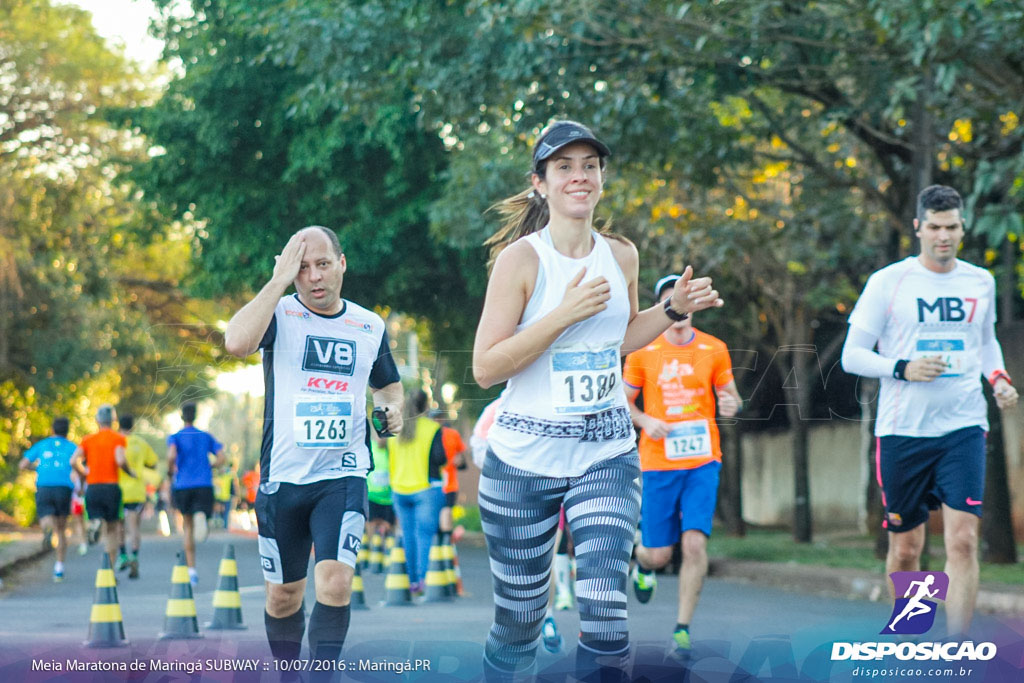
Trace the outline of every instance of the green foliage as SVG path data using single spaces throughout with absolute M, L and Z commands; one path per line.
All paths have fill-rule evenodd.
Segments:
M 203 224 L 196 243 L 198 258 L 191 276 L 194 293 L 250 293 L 260 288 L 271 275 L 274 259 L 290 235 L 305 225 L 322 224 L 337 230 L 348 262 L 343 295 L 366 306 L 382 305 L 428 319 L 441 349 L 462 343 L 471 327 L 467 312 L 479 309 L 479 296 L 468 293 L 463 271 L 479 268 L 482 252 L 455 248 L 431 237 L 427 214 L 438 193 L 447 158 L 441 140 L 421 128 L 405 97 L 380 98 L 365 118 L 345 117 L 342 106 L 326 101 L 314 109 L 306 106 L 311 82 L 287 63 L 289 58 L 265 59 L 272 48 L 259 28 L 252 24 L 252 11 L 242 2 L 211 2 L 199 4 L 194 18 L 168 20 L 164 29 L 170 53 L 183 59 L 185 71 L 156 105 L 123 112 L 124 126 L 136 127 L 166 152 L 136 167 L 131 177 L 170 215 Z
M 130 106 L 145 97 L 133 67 L 95 34 L 87 12 L 42 0 L 13 0 L 0 6 L 0 98 L 5 104 L 0 119 L 0 318 L 0 448 L 3 489 L 0 507 L 26 521 L 31 515 L 31 474 L 15 478 L 11 467 L 30 443 L 48 434 L 53 415 L 71 417 L 73 439 L 93 430 L 92 414 L 100 402 L 114 402 L 139 414 L 155 412 L 182 393 L 205 385 L 204 368 L 216 358 L 219 339 L 204 322 L 215 318 L 216 304 L 187 301 L 176 289 L 190 247 L 181 229 L 161 220 L 129 184 L 113 181 L 121 162 L 141 156 L 139 138 L 111 127 L 101 113 L 108 107 Z
M 525 186 L 528 151 L 541 127 L 554 117 L 575 117 L 593 125 L 615 150 L 602 211 L 641 248 L 642 284 L 691 262 L 715 276 L 731 307 L 701 317 L 731 343 L 757 349 L 796 342 L 830 346 L 867 273 L 909 251 L 915 189 L 923 182 L 942 182 L 962 189 L 976 218 L 966 256 L 981 261 L 981 249 L 1019 231 L 1023 176 L 1017 92 L 1024 90 L 1019 6 L 975 0 L 940 3 L 759 0 L 755 2 L 599 0 L 436 3 L 271 0 L 254 6 L 239 0 L 194 2 L 195 17 L 164 22 L 171 54 L 181 58 L 186 71 L 157 106 L 128 117 L 168 151 L 135 176 L 173 215 L 205 221 L 197 279 L 201 291 L 250 290 L 260 286 L 283 239 L 301 224 L 320 221 L 341 229 L 350 258 L 351 297 L 431 319 L 434 348 L 467 350 L 485 281 L 478 245 L 495 227 L 486 207 Z
M 14 472 L 0 472 L 0 510 L 9 513 L 20 526 L 27 527 L 35 521 L 36 508 L 33 488 L 29 486 L 26 477 L 20 477 L 16 480 L 10 480 L 14 476 Z
M 840 533 L 824 535 L 812 544 L 794 544 L 790 533 L 783 531 L 759 529 L 750 531 L 744 537 L 732 537 L 717 533 L 709 539 L 708 552 L 712 558 L 788 563 L 870 571 L 882 576 L 884 572 L 884 562 L 874 557 L 875 535 Z M 982 563 L 980 569 L 980 579 L 983 585 L 989 582 L 1021 585 L 1024 581 L 1019 565 L 1001 565 Z M 945 559 L 943 539 L 941 535 L 933 535 L 929 540 L 930 556 L 930 567 L 941 567 Z
M 460 524 L 468 531 L 473 532 L 482 533 L 482 524 L 480 518 L 479 506 L 464 505 L 464 516 L 455 523 Z

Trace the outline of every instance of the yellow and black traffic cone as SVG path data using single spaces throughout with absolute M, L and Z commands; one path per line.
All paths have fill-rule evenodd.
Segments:
M 369 565 L 369 555 L 370 557 L 369 540 L 367 535 L 364 531 L 357 555 L 356 562 L 357 567 L 366 570 Z
M 383 538 L 378 530 L 372 534 L 370 547 L 368 571 L 377 574 L 383 573 L 385 569 L 385 556 L 383 550 Z
M 171 589 L 165 612 L 164 631 L 160 634 L 159 639 L 188 639 L 203 638 L 199 632 L 195 605 L 188 571 L 182 552 L 177 554 L 177 562 L 172 571 Z
M 241 599 L 238 585 L 237 564 L 233 545 L 228 544 L 219 565 L 218 576 L 218 587 L 213 596 L 213 604 L 214 610 L 213 619 L 205 625 L 205 629 L 216 630 L 243 630 L 247 628 L 242 622 Z
M 451 596 L 448 591 L 448 576 L 444 566 L 442 545 L 435 543 L 430 548 L 428 569 L 425 578 L 425 602 L 442 602 L 451 600 Z
M 103 551 L 101 567 L 97 572 L 95 582 L 96 591 L 91 611 L 88 639 L 85 643 L 86 647 L 99 648 L 122 647 L 130 645 L 125 637 L 120 606 L 118 601 L 115 576 L 110 563 L 109 555 Z
M 451 570 L 451 584 L 454 590 L 454 594 L 458 597 L 464 596 L 464 590 L 456 547 L 451 541 L 451 534 L 447 533 L 446 554 Z
M 363 580 L 361 574 L 361 568 L 357 561 L 354 571 L 352 582 L 350 605 L 351 610 L 368 610 L 369 608 L 366 602 L 365 598 Z
M 440 532 L 440 545 L 441 555 L 445 576 L 445 587 L 446 595 L 452 598 L 458 597 L 457 583 L 457 579 L 454 566 L 454 553 L 451 541 L 451 532 Z
M 385 581 L 385 604 L 399 606 L 412 605 L 409 577 L 407 571 L 405 552 L 400 537 L 395 540 L 390 553 Z

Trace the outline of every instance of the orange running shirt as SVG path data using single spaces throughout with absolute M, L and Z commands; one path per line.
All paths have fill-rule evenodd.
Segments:
M 664 440 L 652 440 L 643 430 L 638 447 L 643 471 L 690 469 L 721 459 L 718 428 L 715 421 L 716 405 L 715 388 L 723 387 L 733 380 L 731 361 L 726 343 L 693 327 L 694 336 L 688 343 L 678 346 L 669 342 L 663 334 L 648 346 L 627 356 L 623 373 L 623 381 L 632 388 L 642 390 L 644 413 L 668 423 L 678 423 Z
M 243 475 L 242 480 L 246 490 L 246 500 L 251 504 L 255 503 L 257 492 L 259 485 L 259 472 L 254 469 L 248 471 Z
M 442 426 L 442 441 L 446 456 L 446 462 L 442 474 L 443 485 L 442 489 L 445 494 L 459 491 L 459 484 L 457 476 L 457 469 L 454 457 L 466 450 L 466 446 L 459 432 L 453 428 Z
M 118 469 L 115 453 L 116 446 L 127 447 L 126 436 L 107 428 L 102 428 L 98 432 L 86 436 L 80 443 L 84 456 L 85 465 L 88 469 L 87 484 L 117 484 L 119 480 Z

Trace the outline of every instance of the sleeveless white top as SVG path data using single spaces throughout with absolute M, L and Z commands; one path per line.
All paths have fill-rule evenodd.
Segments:
M 611 291 L 605 310 L 566 329 L 542 355 L 508 381 L 502 406 L 488 435 L 489 446 L 498 458 L 510 465 L 542 476 L 563 477 L 579 476 L 596 463 L 628 452 L 635 447 L 635 437 L 622 384 L 620 351 L 630 314 L 627 282 L 605 238 L 594 231 L 594 247 L 586 257 L 577 260 L 560 254 L 553 246 L 549 226 L 524 238 L 538 254 L 539 265 L 533 292 L 516 329 L 517 333 L 537 322 L 560 304 L 569 281 L 585 266 L 584 283 L 602 275 L 610 283 Z

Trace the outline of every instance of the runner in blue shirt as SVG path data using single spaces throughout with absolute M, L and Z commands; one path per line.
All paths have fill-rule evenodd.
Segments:
M 71 458 L 77 446 L 68 440 L 69 420 L 65 417 L 56 417 L 52 424 L 53 435 L 38 442 L 27 451 L 19 464 L 20 469 L 35 469 L 37 473 L 36 492 L 36 509 L 44 534 L 44 545 L 49 549 L 51 536 L 56 530 L 57 540 L 57 557 L 53 571 L 53 581 L 58 582 L 63 580 L 66 549 L 65 530 L 71 510 L 71 497 L 74 486 L 71 476 Z
M 184 545 L 190 580 L 194 587 L 199 581 L 195 566 L 195 541 L 204 542 L 208 534 L 208 519 L 213 510 L 213 491 L 212 468 L 222 466 L 225 459 L 224 448 L 213 436 L 195 427 L 196 403 L 188 402 L 182 405 L 181 414 L 186 427 L 168 437 L 168 474 L 172 477 L 172 500 L 175 507 L 183 516 Z M 217 459 L 211 468 L 209 458 L 212 453 Z

